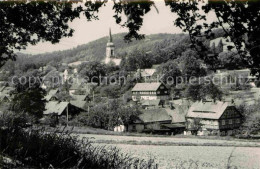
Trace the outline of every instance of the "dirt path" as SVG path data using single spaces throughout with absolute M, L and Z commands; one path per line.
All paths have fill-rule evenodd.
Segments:
M 85 137 L 91 138 L 91 142 L 92 141 L 96 143 L 117 144 L 125 144 L 146 145 L 166 145 L 171 146 L 175 145 L 184 146 L 227 146 L 246 147 L 260 147 L 260 139 L 259 142 L 255 141 L 241 140 L 215 140 L 211 139 L 191 138 L 185 138 L 165 137 L 145 137 L 125 136 L 105 135 L 84 134 L 79 134 L 80 138 Z

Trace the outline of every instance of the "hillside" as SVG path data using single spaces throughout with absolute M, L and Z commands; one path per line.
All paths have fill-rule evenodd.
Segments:
M 27 55 L 18 53 L 18 60 L 24 62 L 28 61 L 37 64 L 47 64 L 52 62 L 59 63 L 64 63 L 62 62 L 68 63 L 80 60 L 93 60 L 100 61 L 104 59 L 105 57 L 106 44 L 108 40 L 108 37 L 104 37 L 99 39 L 77 47 L 67 50 L 48 53 L 33 55 Z M 188 37 L 184 34 L 157 34 L 149 35 L 143 40 L 134 40 L 129 43 L 124 42 L 123 36 L 126 34 L 122 33 L 113 35 L 113 41 L 115 45 L 115 53 L 117 57 L 121 58 L 125 56 L 134 49 L 140 49 L 146 51 L 152 51 L 156 46 L 163 50 L 167 50 L 178 44 L 183 44 L 183 42 L 189 43 Z
M 112 35 L 115 46 L 115 55 L 119 58 L 125 57 L 129 53 L 134 51 L 134 49 L 138 49 L 152 53 L 148 56 L 161 55 L 164 59 L 158 62 L 164 62 L 170 59 L 177 57 L 188 48 L 190 47 L 190 42 L 189 38 L 187 34 L 158 34 L 148 35 L 142 40 L 134 40 L 129 43 L 124 42 L 124 37 L 125 33 L 121 33 Z M 108 41 L 108 36 L 107 36 L 88 43 L 83 45 L 80 45 L 74 48 L 67 50 L 53 52 L 35 55 L 30 55 L 19 53 L 17 53 L 18 57 L 16 63 L 20 65 L 28 64 L 34 64 L 39 67 L 49 64 L 55 65 L 63 63 L 70 63 L 76 61 L 102 61 L 105 57 L 106 45 Z M 223 32 L 220 30 L 214 30 L 215 38 L 223 36 Z M 204 42 L 209 45 L 210 43 L 208 39 Z

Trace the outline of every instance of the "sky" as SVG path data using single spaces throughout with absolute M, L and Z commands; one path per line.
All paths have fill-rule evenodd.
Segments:
M 26 50 L 23 50 L 19 52 L 30 54 L 36 54 L 56 51 L 70 49 L 79 45 L 85 44 L 92 41 L 103 37 L 108 36 L 109 28 L 111 28 L 112 34 L 122 33 L 129 30 L 120 26 L 115 23 L 115 19 L 113 18 L 114 12 L 112 9 L 113 3 L 109 2 L 106 6 L 101 8 L 98 14 L 100 20 L 95 20 L 88 22 L 86 18 L 82 16 L 78 19 L 73 20 L 73 22 L 69 23 L 69 26 L 74 29 L 74 33 L 72 37 L 66 38 L 62 38 L 58 44 L 52 44 L 48 42 L 41 42 L 34 46 L 28 46 Z M 176 14 L 171 13 L 169 7 L 164 5 L 166 4 L 162 1 L 156 1 L 155 3 L 159 12 L 159 14 L 153 6 L 149 13 L 144 16 L 144 20 L 143 25 L 140 31 L 140 33 L 148 35 L 150 34 L 165 33 L 181 33 L 182 31 L 178 28 L 174 26 L 174 21 L 177 17 Z

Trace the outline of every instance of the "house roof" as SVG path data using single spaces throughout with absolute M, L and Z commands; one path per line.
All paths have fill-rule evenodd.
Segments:
M 169 115 L 165 109 L 149 109 L 147 110 L 143 110 L 141 115 L 139 115 L 139 119 L 143 122 L 146 123 L 153 122 L 170 121 L 172 120 L 171 116 Z
M 71 100 L 73 101 L 70 101 L 71 105 L 75 105 L 74 106 L 82 109 L 86 109 L 85 108 L 86 101 L 75 100 Z
M 80 64 L 84 63 L 88 63 L 90 61 L 78 61 L 70 63 L 67 65 L 71 67 L 82 65 Z
M 133 91 L 155 91 L 159 88 L 162 83 L 137 83 L 132 90 Z
M 56 96 L 56 94 L 58 91 L 58 89 L 51 89 L 45 97 L 45 98 L 48 102 L 55 94 Z
M 73 100 L 78 101 L 85 101 L 87 97 L 87 95 L 73 95 L 72 98 Z
M 229 103 L 227 102 L 223 102 L 219 101 L 215 102 L 205 102 L 199 101 L 201 102 L 197 102 L 193 103 L 189 109 L 187 114 L 186 117 L 197 118 L 215 119 L 219 119 L 229 105 Z
M 182 109 L 181 111 L 182 107 L 177 107 L 179 108 L 173 109 L 173 110 L 169 108 L 165 108 L 165 109 L 168 114 L 169 115 L 170 115 L 172 119 L 172 123 L 182 123 L 186 121 L 185 118 L 186 113 L 185 111 L 185 107 L 183 112 Z
M 9 100 L 10 102 L 11 100 L 10 96 L 9 96 L 5 94 L 0 94 L 0 101 L 3 101 L 5 98 Z
M 11 91 L 15 89 L 12 87 L 5 87 L 1 89 L 1 93 L 4 94 L 10 94 Z
M 5 86 L 1 86 L 3 87 L 0 87 L 0 92 L 2 92 L 4 90 Z
M 138 74 L 141 73 L 141 77 L 146 77 L 153 76 L 153 75 L 156 71 L 156 69 L 139 69 L 138 71 L 137 69 L 136 76 L 140 75 Z
M 44 111 L 44 115 L 54 114 L 55 113 L 59 115 L 61 115 L 62 114 L 69 104 L 69 102 L 60 102 L 54 101 L 50 101 L 46 103 L 45 108 L 46 110 Z

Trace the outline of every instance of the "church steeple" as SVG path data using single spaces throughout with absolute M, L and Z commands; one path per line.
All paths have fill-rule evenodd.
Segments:
M 115 47 L 113 41 L 111 32 L 111 28 L 109 28 L 109 38 L 106 48 L 106 58 L 109 58 L 107 59 L 112 58 L 114 57 L 114 53 Z
M 113 41 L 111 32 L 111 28 L 109 28 L 109 42 L 112 43 Z

